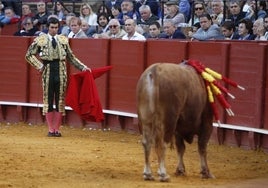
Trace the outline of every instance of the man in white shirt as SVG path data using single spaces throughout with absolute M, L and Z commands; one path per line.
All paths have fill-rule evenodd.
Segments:
M 122 37 L 122 40 L 134 40 L 145 41 L 146 39 L 143 35 L 139 34 L 136 30 L 136 24 L 134 20 L 132 19 L 127 19 L 125 22 L 125 31 L 128 33 Z

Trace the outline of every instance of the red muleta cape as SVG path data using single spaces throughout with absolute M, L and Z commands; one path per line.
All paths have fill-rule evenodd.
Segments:
M 92 70 L 92 73 L 88 71 L 82 72 L 75 74 L 71 75 L 66 95 L 66 104 L 72 108 L 83 120 L 96 122 L 100 122 L 104 120 L 104 117 L 96 85 L 94 79 L 100 76 L 113 67 L 110 66 L 106 66 L 108 67 L 97 68 L 99 69 Z

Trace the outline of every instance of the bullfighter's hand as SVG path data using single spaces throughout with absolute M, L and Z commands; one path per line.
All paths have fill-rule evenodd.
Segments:
M 86 71 L 92 72 L 90 68 L 86 66 L 86 68 L 85 66 L 82 70 L 83 72 Z

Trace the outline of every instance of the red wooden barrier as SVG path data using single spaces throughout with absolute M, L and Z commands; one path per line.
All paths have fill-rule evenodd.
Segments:
M 19 23 L 15 23 L 17 24 L 10 24 L 6 25 L 2 28 L 1 35 L 6 35 L 13 36 L 15 32 L 17 32 L 19 29 Z
M 263 111 L 261 115 L 262 118 L 261 123 L 261 128 L 268 130 L 268 67 L 267 63 L 268 55 L 268 46 L 267 42 L 264 43 L 265 47 L 264 61 L 263 72 L 263 83 L 264 87 L 263 92 L 263 96 L 261 100 L 263 104 Z M 268 148 L 268 137 L 267 135 L 265 136 L 261 136 L 260 143 L 261 148 Z M 262 45 L 261 43 L 260 45 Z
M 114 67 L 109 80 L 109 104 L 108 108 L 114 110 L 118 110 L 127 112 L 136 113 L 136 84 L 140 75 L 143 72 L 145 64 L 145 42 L 134 41 L 111 40 L 110 47 L 110 57 L 109 55 L 110 64 Z M 132 125 L 130 126 L 132 120 L 125 118 L 119 116 L 120 125 L 121 127 L 124 123 L 127 129 L 133 127 Z M 115 121 L 113 124 L 110 119 L 109 126 L 117 126 Z M 137 128 L 136 126 L 133 128 Z
M 227 122 L 230 124 L 242 125 L 248 127 L 261 128 L 261 118 L 262 110 L 263 103 L 262 98 L 264 90 L 263 79 L 264 71 L 264 67 L 266 60 L 264 59 L 266 51 L 266 46 L 255 43 L 236 42 L 231 44 L 230 52 L 229 56 L 230 60 L 229 77 L 247 89 L 243 92 L 237 89 L 230 87 L 230 92 L 236 96 L 236 100 L 229 100 L 230 103 L 235 114 L 235 116 L 231 117 L 227 116 Z M 250 132 L 234 131 L 226 131 L 226 138 L 229 143 L 233 143 L 245 147 L 249 146 L 249 142 L 253 142 L 255 146 L 260 144 L 254 141 L 256 134 L 253 137 Z M 236 136 L 234 141 L 233 133 Z
M 199 42 L 147 40 L 147 42 L 97 39 L 75 39 L 70 41 L 73 50 L 76 56 L 88 66 L 94 68 L 112 64 L 113 68 L 109 73 L 104 75 L 96 80 L 104 109 L 135 113 L 128 115 L 118 112 L 108 113 L 104 125 L 94 124 L 91 122 L 82 122 L 80 118 L 72 111 L 67 111 L 67 115 L 64 122 L 71 126 L 77 126 L 86 125 L 92 127 L 107 126 L 115 130 L 120 130 L 124 129 L 128 131 L 139 132 L 139 127 L 137 126 L 136 109 L 136 94 L 135 92 L 137 80 L 146 67 L 152 63 L 165 61 L 177 63 L 182 59 L 194 59 L 230 78 L 246 88 L 246 92 L 228 86 L 231 93 L 237 98 L 234 100 L 228 99 L 236 116 L 232 117 L 227 116 L 224 111 L 221 111 L 221 119 L 222 123 L 245 126 L 251 128 L 263 128 L 268 131 L 268 110 L 267 93 L 268 83 L 267 78 L 268 68 L 266 64 L 267 61 L 268 43 L 246 42 L 233 42 L 229 41 L 225 42 Z M 42 103 L 42 98 L 41 81 L 36 71 L 32 67 L 28 65 L 24 59 L 26 51 L 32 39 L 24 37 L 5 37 L 1 36 L 0 57 L 1 68 L 0 71 L 0 101 L 5 101 L 38 103 Z M 215 128 L 211 140 L 218 140 L 220 144 L 236 145 L 248 148 L 262 148 L 268 151 L 268 135 L 257 133 L 251 130 L 243 131 L 239 131 L 231 129 Z M 23 105 L 0 105 L 0 121 L 5 121 L 16 122 L 22 120 L 36 124 L 45 120 L 41 114 L 41 108 L 32 107 L 23 107 Z M 69 70 L 71 74 L 77 71 L 70 66 Z M 19 45 L 9 45 L 11 44 L 21 44 Z
M 29 43 L 28 38 L 18 37 L 1 37 L 0 54 L 1 69 L 0 70 L 0 101 L 4 101 L 27 102 L 27 94 L 28 86 L 27 88 L 28 78 L 26 73 L 27 71 L 27 65 L 25 62 L 24 58 L 28 44 Z M 15 122 L 23 120 L 24 114 L 23 108 L 19 107 L 8 107 L 6 106 L 1 108 L 2 119 L 4 119 L 9 122 Z
M 180 62 L 185 59 L 187 59 L 187 47 L 188 43 L 187 41 L 169 40 L 149 40 L 147 41 L 146 52 L 146 67 L 147 67 L 152 64 L 159 62 L 179 63 Z
M 29 82 L 27 83 L 28 87 L 27 96 L 27 102 L 32 103 L 42 104 L 43 102 L 42 93 L 43 95 L 42 88 L 42 78 L 40 73 L 32 66 L 25 60 L 24 63 L 28 65 L 28 76 L 27 74 Z M 32 108 L 27 108 L 27 112 L 26 117 L 24 121 L 29 123 L 36 124 L 40 124 L 44 122 L 44 118 L 42 114 L 42 109 L 31 107 Z M 29 38 L 29 45 L 33 42 L 33 38 Z M 24 56 L 25 58 L 25 53 Z

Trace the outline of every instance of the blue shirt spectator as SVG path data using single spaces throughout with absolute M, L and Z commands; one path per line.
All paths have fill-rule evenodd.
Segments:
M 191 6 L 189 2 L 189 0 L 180 0 L 179 5 L 179 12 L 184 14 L 186 22 L 188 22 L 190 20 L 191 14 Z
M 200 21 L 200 26 L 201 26 L 192 36 L 192 40 L 202 40 L 200 41 L 207 40 L 224 39 L 224 37 L 221 32 L 220 29 L 220 28 L 217 24 L 213 24 L 213 23 L 212 19 L 208 13 L 207 13 L 205 14 L 204 14 L 199 17 Z
M 0 22 L 4 24 L 11 24 L 19 22 L 20 18 L 20 16 L 16 15 L 13 9 L 14 8 L 8 7 L 6 7 L 4 11 L 4 14 L 2 15 L 0 15 Z

